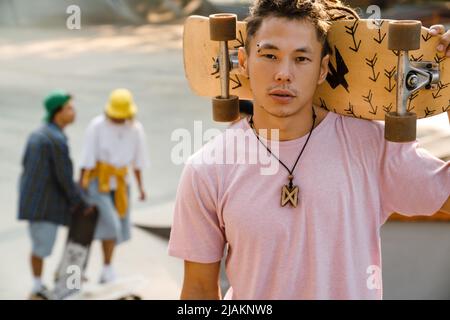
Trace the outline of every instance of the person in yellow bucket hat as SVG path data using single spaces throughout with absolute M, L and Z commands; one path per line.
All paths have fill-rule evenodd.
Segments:
M 139 192 L 139 199 L 144 202 L 146 195 L 142 180 L 142 172 L 148 165 L 148 157 L 145 134 L 142 124 L 136 119 L 137 109 L 130 91 L 126 89 L 117 89 L 112 92 L 103 113 L 92 120 L 86 131 L 81 160 L 81 167 L 80 184 L 86 191 L 91 201 L 96 204 L 99 211 L 99 218 L 94 238 L 102 241 L 104 260 L 104 266 L 100 278 L 101 284 L 116 280 L 116 274 L 112 266 L 112 258 L 115 246 L 130 239 L 130 212 L 129 169 L 132 168 L 135 176 Z
M 110 99 L 107 105 L 106 104 L 105 112 L 107 116 L 113 119 L 123 120 L 124 119 L 130 119 L 134 117 L 137 111 L 137 107 L 134 103 L 132 95 L 130 91 L 126 89 L 115 89 L 111 94 Z

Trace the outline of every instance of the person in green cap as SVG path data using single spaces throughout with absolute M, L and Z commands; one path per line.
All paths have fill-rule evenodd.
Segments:
M 88 206 L 83 199 L 81 192 L 73 178 L 73 169 L 66 137 L 63 130 L 75 120 L 75 112 L 70 94 L 61 90 L 51 92 L 45 99 L 44 104 L 46 113 L 44 119 L 44 125 L 32 132 L 28 139 L 22 161 L 23 169 L 20 179 L 18 219 L 29 221 L 29 232 L 32 244 L 31 265 L 33 276 L 33 286 L 31 292 L 30 299 L 49 299 L 49 292 L 41 280 L 45 258 L 51 254 L 56 237 L 58 226 L 69 224 L 71 213 L 78 212 L 88 214 L 93 211 L 93 207 Z

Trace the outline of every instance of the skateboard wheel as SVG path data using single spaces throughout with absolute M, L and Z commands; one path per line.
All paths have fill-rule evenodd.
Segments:
M 407 113 L 404 115 L 400 115 L 395 112 L 391 112 L 385 114 L 385 139 L 392 142 L 410 142 L 416 140 L 416 127 L 417 115 L 414 113 Z
M 210 34 L 210 39 L 214 41 L 228 41 L 236 39 L 236 32 L 237 16 L 234 14 L 222 13 L 224 14 L 213 14 L 209 16 Z
M 212 99 L 213 109 L 213 120 L 219 122 L 230 122 L 239 119 L 239 98 L 236 96 L 231 96 L 228 98 L 222 98 L 219 96 Z
M 388 50 L 401 50 L 403 51 L 416 50 L 420 48 L 420 44 L 421 30 L 422 25 L 420 21 L 412 20 L 403 20 L 399 21 L 393 21 L 389 23 L 388 30 Z

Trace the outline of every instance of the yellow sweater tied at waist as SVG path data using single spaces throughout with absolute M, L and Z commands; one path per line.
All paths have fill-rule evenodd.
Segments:
M 83 188 L 87 189 L 90 181 L 96 178 L 98 179 L 98 184 L 99 192 L 103 193 L 110 192 L 110 178 L 115 177 L 117 184 L 117 188 L 115 192 L 114 200 L 116 209 L 120 217 L 124 218 L 126 215 L 128 207 L 128 197 L 126 179 L 127 173 L 128 171 L 126 166 L 118 168 L 114 166 L 107 163 L 102 162 L 98 162 L 95 168 L 91 170 L 86 171 L 82 178 L 82 182 Z

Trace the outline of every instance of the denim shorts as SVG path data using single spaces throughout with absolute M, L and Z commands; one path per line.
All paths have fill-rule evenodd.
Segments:
M 51 253 L 53 249 L 56 238 L 58 226 L 57 224 L 51 222 L 41 221 L 29 221 L 29 231 L 31 239 L 32 245 L 32 255 L 42 258 L 48 257 Z
M 98 240 L 116 240 L 116 245 L 129 240 L 131 236 L 130 211 L 130 200 L 129 198 L 127 211 L 124 218 L 120 217 L 114 205 L 114 191 L 105 193 L 99 192 L 98 187 L 98 180 L 94 179 L 89 185 L 86 199 L 89 204 L 96 205 L 99 211 L 99 215 L 97 225 L 95 232 L 94 238 Z M 128 190 L 128 198 L 129 196 L 129 188 Z

